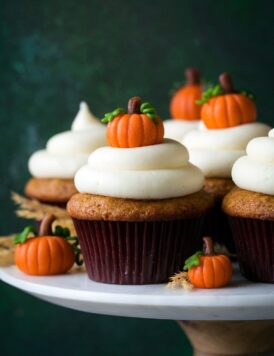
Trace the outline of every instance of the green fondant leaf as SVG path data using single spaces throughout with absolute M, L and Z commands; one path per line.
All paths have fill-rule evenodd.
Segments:
M 143 102 L 140 107 L 141 112 L 143 112 L 143 110 L 147 109 L 151 109 L 155 110 L 152 105 L 148 102 Z
M 28 238 L 29 234 L 32 233 L 35 235 L 37 235 L 37 233 L 36 229 L 32 226 L 28 226 L 24 228 L 24 230 L 20 233 L 15 235 L 13 239 L 14 244 L 21 244 L 25 243 Z
M 111 112 L 106 113 L 102 119 L 101 118 L 101 122 L 106 123 L 110 122 L 117 116 L 122 113 L 125 113 L 125 110 L 122 108 L 117 108 Z
M 141 113 L 145 114 L 146 115 L 156 124 L 158 124 L 157 117 L 158 119 L 158 115 L 154 107 L 148 102 L 145 102 L 141 104 L 140 109 Z
M 196 101 L 197 104 L 202 105 L 208 102 L 212 97 L 222 95 L 223 93 L 223 92 L 220 85 L 218 84 L 213 87 L 208 88 L 207 90 L 202 93 L 202 95 L 201 99 Z
M 210 87 L 202 93 L 202 95 L 201 99 L 196 101 L 197 104 L 202 105 L 206 103 L 213 97 L 225 94 L 219 84 Z M 237 93 L 244 95 L 251 100 L 255 101 L 255 96 L 251 93 L 248 91 L 244 90 Z
M 64 228 L 58 225 L 57 225 L 54 230 L 53 235 L 63 237 L 65 238 L 70 236 L 70 230 L 66 227 Z
M 83 263 L 83 261 L 81 257 L 81 249 L 79 248 L 79 244 L 78 237 L 76 236 L 70 236 L 70 232 L 69 228 L 57 225 L 54 230 L 53 235 L 57 236 L 62 237 L 67 241 L 71 241 L 73 243 L 71 244 L 74 250 L 75 256 L 75 261 L 77 265 L 81 266 Z
M 190 269 L 195 266 L 199 266 L 200 264 L 200 256 L 203 254 L 201 253 L 203 252 L 199 251 L 197 252 L 186 260 L 185 263 L 184 268 L 183 268 L 185 271 Z
M 69 236 L 65 237 L 66 241 L 72 241 L 72 246 L 74 250 L 75 256 L 75 261 L 78 266 L 81 266 L 83 264 L 83 260 L 81 256 L 82 255 L 81 250 L 79 246 L 79 241 L 77 236 Z

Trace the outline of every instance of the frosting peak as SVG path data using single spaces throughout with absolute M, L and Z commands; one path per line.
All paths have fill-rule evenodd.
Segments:
M 132 148 L 125 148 L 103 147 L 96 150 L 89 157 L 88 164 L 79 169 L 75 177 L 75 185 L 79 192 L 93 194 L 102 195 L 120 198 L 141 199 L 162 199 L 185 196 L 196 192 L 202 189 L 204 181 L 203 173 L 196 167 L 189 163 L 188 158 L 188 153 L 185 147 L 176 141 L 165 139 L 162 144 Z
M 243 189 L 249 190 L 265 194 L 274 195 L 274 130 L 271 130 L 268 137 L 260 137 L 252 139 L 248 144 L 246 151 L 247 155 L 240 158 L 234 164 L 232 171 L 232 178 L 236 185 Z
M 106 145 L 106 137 L 105 128 L 90 112 L 88 106 L 85 102 L 81 102 L 79 111 L 73 122 L 71 131 L 66 131 L 55 135 L 50 138 L 46 145 L 46 149 L 37 151 L 33 153 L 29 160 L 29 171 L 34 177 L 41 178 L 64 178 L 68 179 L 73 178 L 78 169 L 87 162 L 89 154 L 97 148 Z
M 90 128 L 94 125 L 99 125 L 101 124 L 99 120 L 90 112 L 89 107 L 86 102 L 82 101 L 79 106 L 79 110 L 73 122 L 71 127 L 72 131 L 79 131 L 84 130 Z

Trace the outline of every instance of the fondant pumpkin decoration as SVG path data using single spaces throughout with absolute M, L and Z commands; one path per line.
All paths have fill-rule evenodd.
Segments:
M 170 107 L 170 113 L 172 118 L 178 120 L 182 119 L 189 120 L 196 120 L 200 118 L 201 107 L 197 104 L 197 100 L 201 99 L 202 91 L 202 86 L 200 82 L 200 75 L 198 70 L 194 68 L 189 68 L 185 70 L 186 84 L 178 90 L 177 90 L 171 100 Z
M 62 274 L 68 271 L 73 266 L 74 262 L 82 264 L 79 257 L 80 253 L 80 249 L 78 247 L 78 241 L 77 237 L 71 237 L 70 234 L 69 229 L 56 226 L 55 232 L 58 236 L 53 235 L 51 225 L 55 218 L 52 214 L 47 214 L 42 221 L 39 230 L 39 236 L 35 236 L 28 238 L 30 234 L 36 235 L 36 230 L 32 227 L 26 227 L 23 232 L 15 236 L 14 241 L 16 245 L 15 256 L 15 262 L 17 267 L 23 272 L 29 275 L 33 275 L 37 276 Z M 67 241 L 73 241 L 72 245 Z
M 131 148 L 159 144 L 163 142 L 164 132 L 163 122 L 159 117 L 153 106 L 147 102 L 141 103 L 141 97 L 132 97 L 128 103 L 128 113 L 126 113 L 124 109 L 118 108 L 112 112 L 106 113 L 104 119 L 103 117 L 102 122 L 108 122 L 107 131 L 107 136 L 108 144 L 113 147 L 126 148 Z
M 230 280 L 232 276 L 232 265 L 230 260 L 227 256 L 223 255 L 215 255 L 213 245 L 213 240 L 209 237 L 204 237 L 204 252 L 198 252 L 186 260 L 184 270 L 188 270 L 188 276 L 191 283 L 197 288 L 218 288 L 227 285 Z
M 202 98 L 199 102 L 202 104 L 201 117 L 206 127 L 210 129 L 219 129 L 232 127 L 252 122 L 256 120 L 257 113 L 256 112 L 256 107 L 253 96 L 244 92 L 236 92 L 233 87 L 231 78 L 228 73 L 222 73 L 219 78 L 220 85 L 214 87 L 209 89 L 203 93 Z

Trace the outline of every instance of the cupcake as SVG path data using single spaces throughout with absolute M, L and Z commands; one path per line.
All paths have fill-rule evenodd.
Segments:
M 194 130 L 186 135 L 182 142 L 188 148 L 190 156 L 190 161 L 201 169 L 206 177 L 205 182 L 204 190 L 212 195 L 215 201 L 215 207 L 206 220 L 206 224 L 204 234 L 211 236 L 220 243 L 225 245 L 232 252 L 236 251 L 233 241 L 228 221 L 221 209 L 222 199 L 234 186 L 231 176 L 231 171 L 233 164 L 237 159 L 245 154 L 245 149 L 248 142 L 254 137 L 266 135 L 270 128 L 269 126 L 262 123 L 256 122 L 256 106 L 254 101 L 250 94 L 237 92 L 233 88 L 231 79 L 229 73 L 224 73 L 219 78 L 221 84 L 209 89 L 203 94 L 201 102 L 203 104 L 201 114 L 202 122 L 197 130 Z
M 250 141 L 246 150 L 247 154 L 237 160 L 233 166 L 232 173 L 232 178 L 237 187 L 233 190 L 224 198 L 223 205 L 224 212 L 228 215 L 231 223 L 233 235 L 237 251 L 241 272 L 248 279 L 258 282 L 274 283 L 274 130 L 269 132 L 269 137 L 259 137 Z
M 107 134 L 109 146 L 97 149 L 89 157 L 88 164 L 79 169 L 75 177 L 75 184 L 79 194 L 74 195 L 68 202 L 67 209 L 74 222 L 89 277 L 98 282 L 121 284 L 150 284 L 166 282 L 170 275 L 182 269 L 185 258 L 200 248 L 201 242 L 200 230 L 203 217 L 212 206 L 212 198 L 202 190 L 204 179 L 202 172 L 188 161 L 188 153 L 185 147 L 178 142 L 163 138 L 164 131 L 162 122 L 155 110 L 149 103 L 141 103 L 139 96 L 129 99 L 128 114 L 122 108 L 106 114 L 104 120 L 108 121 Z
M 28 163 L 29 170 L 32 176 L 25 186 L 25 193 L 28 197 L 37 199 L 41 202 L 56 205 L 64 206 L 71 196 L 77 192 L 73 179 L 77 170 L 87 162 L 89 154 L 97 148 L 106 145 L 105 132 L 105 127 L 90 113 L 87 103 L 81 102 L 79 111 L 72 124 L 71 130 L 57 134 L 48 140 L 46 148 L 35 152 L 31 156 Z
M 202 86 L 200 82 L 200 75 L 198 70 L 194 68 L 188 68 L 185 72 L 186 84 L 178 89 L 175 93 L 171 100 L 170 105 L 170 113 L 172 119 L 164 120 L 165 133 L 165 137 L 173 139 L 179 141 L 181 141 L 186 133 L 198 127 L 200 120 L 200 115 L 201 107 L 197 104 L 197 100 L 201 99 L 202 91 Z

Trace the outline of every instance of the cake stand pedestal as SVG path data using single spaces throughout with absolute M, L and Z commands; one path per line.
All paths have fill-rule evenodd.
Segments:
M 185 291 L 181 289 L 170 289 L 163 285 L 126 286 L 110 285 L 93 282 L 88 279 L 87 274 L 77 270 L 62 276 L 44 277 L 31 277 L 23 274 L 15 266 L 0 268 L 0 280 L 46 301 L 65 307 L 90 313 L 146 318 L 177 320 L 179 324 L 188 336 L 194 348 L 196 356 L 209 355 L 219 356 L 224 355 L 255 355 L 263 353 L 274 355 L 274 338 L 274 285 L 268 284 L 251 283 L 244 280 L 236 270 L 232 281 L 228 287 L 222 289 Z
M 194 356 L 245 355 L 274 355 L 274 320 L 258 320 L 254 321 L 177 321 L 189 339 L 194 349 Z

